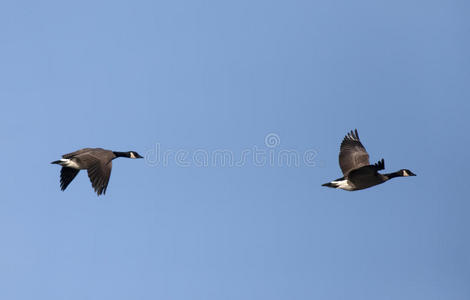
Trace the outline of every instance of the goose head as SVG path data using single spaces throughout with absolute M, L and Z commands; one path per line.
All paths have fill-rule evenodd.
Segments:
M 407 169 L 402 169 L 401 171 L 400 169 L 401 175 L 401 176 L 405 177 L 410 176 L 416 176 L 416 174 L 415 174 L 409 170 Z
M 143 156 L 139 155 L 137 152 L 133 151 L 129 151 L 127 152 L 128 156 L 126 157 L 134 159 L 140 158 L 143 158 Z

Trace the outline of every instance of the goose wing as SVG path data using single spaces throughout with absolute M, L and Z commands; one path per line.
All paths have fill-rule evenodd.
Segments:
M 94 162 L 90 164 L 87 170 L 89 178 L 95 191 L 98 195 L 105 194 L 109 181 L 112 168 L 112 160 L 106 161 L 98 159 L 93 160 L 90 155 L 87 159 Z
M 63 167 L 61 168 L 60 181 L 60 186 L 62 191 L 64 191 L 71 182 L 76 176 L 79 172 L 79 171 L 80 170 L 67 167 Z
M 112 160 L 115 156 L 112 151 L 106 150 L 99 148 L 94 148 L 78 154 L 74 156 L 85 169 L 86 167 L 88 174 L 89 178 L 95 191 L 98 195 L 105 194 L 109 180 L 112 168 Z
M 365 148 L 360 141 L 358 133 L 356 128 L 356 130 L 349 132 L 344 138 L 341 144 L 340 148 L 339 161 L 340 167 L 344 175 L 347 176 L 348 173 L 353 170 L 365 166 L 370 165 L 369 160 L 369 156 Z
M 386 169 L 385 168 L 384 161 L 383 157 L 381 160 L 374 164 L 375 167 L 377 171 L 382 170 Z

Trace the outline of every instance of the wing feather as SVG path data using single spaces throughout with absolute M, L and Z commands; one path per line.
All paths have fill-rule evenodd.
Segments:
M 60 181 L 60 186 L 62 191 L 64 191 L 67 187 L 69 185 L 79 172 L 79 171 L 80 170 L 67 167 L 63 167 L 61 168 Z
M 379 160 L 376 164 L 375 162 L 374 166 L 375 166 L 377 171 L 382 170 L 386 169 L 385 168 L 384 161 L 384 159 Z
M 369 160 L 369 156 L 365 148 L 360 141 L 357 129 L 348 133 L 344 138 L 341 144 L 340 148 L 339 161 L 340 167 L 344 175 L 347 176 L 352 170 L 357 169 L 364 166 L 370 165 Z
M 112 168 L 112 160 L 107 163 L 97 160 L 88 169 L 88 175 L 91 182 L 94 190 L 98 195 L 105 194 L 109 180 Z

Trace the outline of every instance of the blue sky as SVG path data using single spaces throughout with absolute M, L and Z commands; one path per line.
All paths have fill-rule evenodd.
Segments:
M 9 1 L 0 3 L 0 136 L 2 143 L 0 221 L 0 299 L 246 299 L 470 299 L 470 263 L 468 174 L 470 70 L 469 3 L 464 1 L 177 1 Z M 399 178 L 365 191 L 349 192 L 324 188 L 319 185 L 341 176 L 337 156 L 342 136 L 356 127 L 373 161 L 384 158 L 387 172 L 409 167 L 418 177 Z M 48 164 L 63 154 L 85 147 L 101 147 L 119 151 L 136 150 L 148 160 L 115 160 L 107 195 L 97 198 L 84 171 L 62 193 L 59 188 L 59 167 Z M 247 148 L 278 153 L 283 150 L 315 153 L 313 165 L 256 165 L 248 159 L 242 166 L 179 164 L 172 160 L 166 165 L 152 164 L 148 158 L 157 145 L 166 151 L 184 150 L 190 158 L 198 149 L 209 154 L 222 149 L 238 156 Z M 273 149 L 264 144 L 268 133 L 278 138 Z

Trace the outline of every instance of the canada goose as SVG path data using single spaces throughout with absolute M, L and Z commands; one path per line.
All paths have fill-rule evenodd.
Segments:
M 340 146 L 339 163 L 341 169 L 344 176 L 328 183 L 323 184 L 323 186 L 342 189 L 350 191 L 365 189 L 385 182 L 396 177 L 417 176 L 414 173 L 407 169 L 402 169 L 393 173 L 381 174 L 377 171 L 385 169 L 384 158 L 372 166 L 369 162 L 369 155 L 359 139 L 357 128 L 354 132 L 352 131 L 345 136 Z
M 51 162 L 51 164 L 58 164 L 62 166 L 60 184 L 62 192 L 63 192 L 80 171 L 86 169 L 94 190 L 98 195 L 105 194 L 111 173 L 112 165 L 112 160 L 118 157 L 137 158 L 144 158 L 134 151 L 119 152 L 97 148 L 85 148 L 62 156 L 63 158 L 59 160 Z

